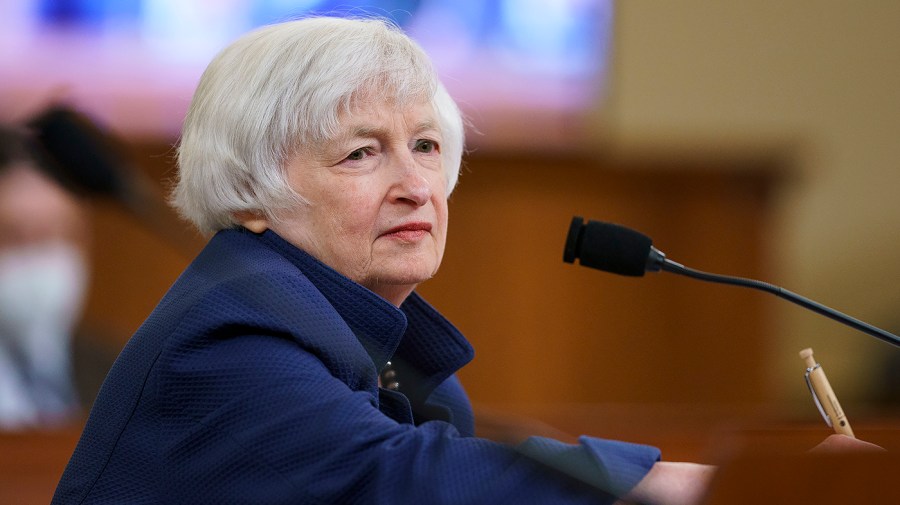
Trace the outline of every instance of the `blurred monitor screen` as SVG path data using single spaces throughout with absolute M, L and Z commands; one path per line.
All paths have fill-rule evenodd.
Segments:
M 602 99 L 612 17 L 612 0 L 400 0 L 366 1 L 330 0 L 2 0 L 0 4 L 0 120 L 16 120 L 56 101 L 65 101 L 131 137 L 176 137 L 199 76 L 215 53 L 243 33 L 261 25 L 311 14 L 376 15 L 392 19 L 423 46 L 432 58 L 450 92 L 481 134 L 470 137 L 475 145 L 529 144 L 552 141 L 554 131 L 561 139 L 578 128 L 578 119 Z

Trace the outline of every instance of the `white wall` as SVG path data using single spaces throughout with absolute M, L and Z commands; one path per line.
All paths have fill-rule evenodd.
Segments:
M 756 0 L 751 2 L 704 0 L 621 0 L 616 3 L 614 54 L 608 101 L 593 117 L 594 134 L 626 152 L 704 147 L 791 148 L 792 173 L 776 199 L 773 239 L 774 280 L 787 288 L 896 333 L 900 328 L 900 1 Z M 879 378 L 875 372 L 888 356 L 898 357 L 899 349 L 784 302 L 778 305 L 779 322 L 772 350 L 772 395 L 807 410 L 799 349 L 813 346 L 848 414 L 876 393 Z

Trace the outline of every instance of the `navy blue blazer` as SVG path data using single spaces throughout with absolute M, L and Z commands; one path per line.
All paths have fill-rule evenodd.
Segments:
M 258 235 L 242 229 L 220 231 L 180 277 L 119 355 L 98 395 L 81 438 L 56 490 L 53 504 L 232 503 L 300 504 L 365 503 L 419 504 L 510 503 L 606 503 L 635 484 L 660 456 L 656 448 L 584 437 L 578 446 L 536 437 L 515 448 L 474 437 L 472 408 L 454 372 L 473 358 L 472 347 L 454 327 L 415 293 L 399 309 L 270 232 Z M 378 387 L 378 372 L 391 359 L 401 385 L 397 392 Z

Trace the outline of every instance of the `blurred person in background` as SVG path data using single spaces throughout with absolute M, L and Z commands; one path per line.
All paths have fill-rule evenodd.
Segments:
M 81 414 L 72 372 L 71 347 L 74 329 L 80 318 L 87 282 L 85 251 L 87 236 L 87 219 L 79 200 L 42 170 L 40 161 L 31 146 L 27 132 L 11 126 L 0 126 L 0 429 L 17 429 L 55 426 L 66 423 Z

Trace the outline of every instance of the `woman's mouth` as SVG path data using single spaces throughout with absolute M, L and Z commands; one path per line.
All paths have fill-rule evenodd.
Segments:
M 432 226 L 429 222 L 410 222 L 390 229 L 382 234 L 382 237 L 393 238 L 406 241 L 414 241 L 419 239 L 430 233 Z

